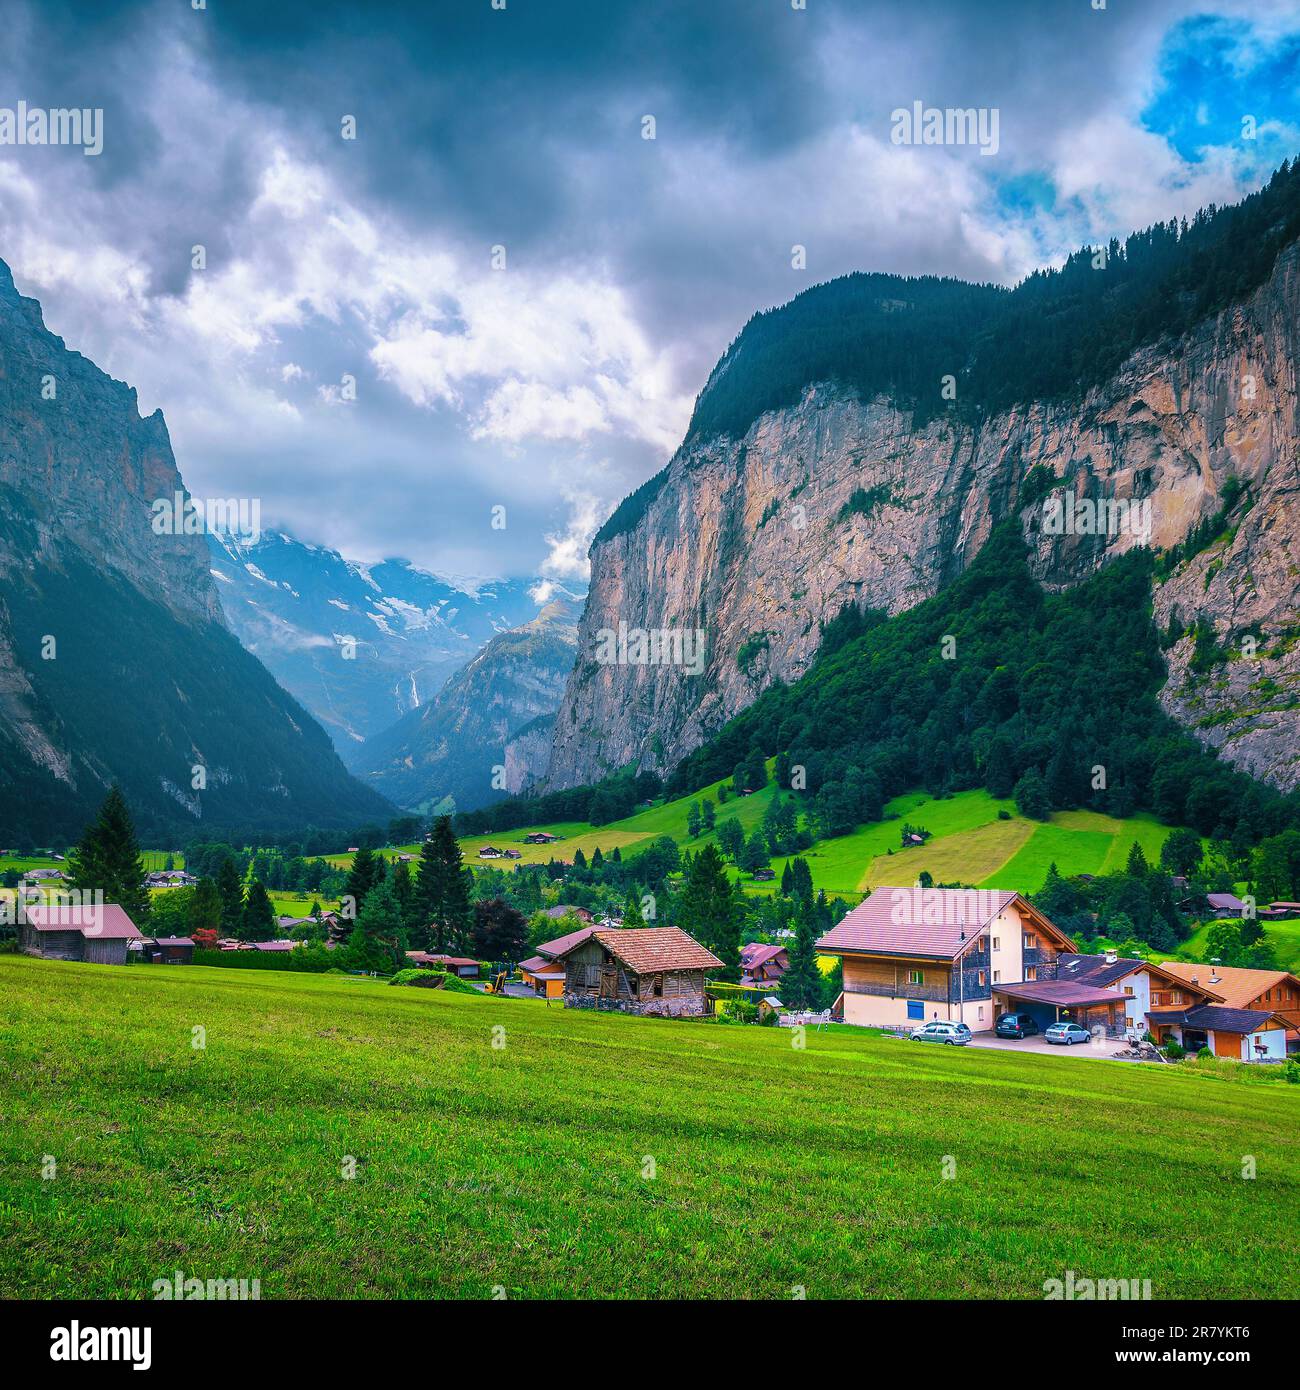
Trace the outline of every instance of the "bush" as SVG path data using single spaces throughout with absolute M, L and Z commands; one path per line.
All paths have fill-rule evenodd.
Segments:
M 457 975 L 445 971 L 416 968 L 406 968 L 395 973 L 386 983 L 393 985 L 399 985 L 441 989 L 454 993 L 479 994 L 478 990 Z
M 1300 1061 L 1291 1058 L 1285 1065 L 1285 1078 L 1288 1083 L 1300 1085 Z
M 1198 1060 L 1213 1058 L 1214 1054 L 1208 1046 L 1203 1046 L 1197 1051 L 1196 1055 Z
M 397 972 L 387 982 L 391 985 L 407 985 L 431 988 L 442 988 L 448 978 L 447 972 L 415 968 L 407 968 Z
M 1171 1060 L 1175 1061 L 1180 1060 L 1186 1056 L 1185 1050 L 1179 1043 L 1171 1038 L 1165 1045 L 1163 1049 L 1164 1055 Z
M 263 952 L 255 950 L 194 950 L 192 964 L 224 968 L 256 969 L 316 973 L 330 971 L 336 966 L 331 954 L 323 948 L 303 947 L 286 952 Z

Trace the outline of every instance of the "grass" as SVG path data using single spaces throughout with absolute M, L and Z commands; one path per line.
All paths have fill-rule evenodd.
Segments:
M 804 1051 L 782 1030 L 637 1020 L 348 979 L 185 967 L 101 967 L 0 956 L 0 1222 L 0 1285 L 10 1297 L 148 1297 L 155 1278 L 260 1278 L 263 1297 L 491 1297 L 657 1297 L 788 1298 L 798 1285 L 811 1297 L 1042 1297 L 1043 1281 L 1071 1269 L 1081 1276 L 1151 1278 L 1155 1297 L 1300 1297 L 1291 1218 L 1300 1197 L 1300 1087 L 1239 1085 L 1189 1070 L 968 1049 L 916 1048 L 889 1039 L 809 1030 Z M 1242 1180 L 1242 1154 L 1254 1155 L 1258 1177 Z M 41 1180 L 43 1155 L 57 1161 L 57 1177 Z M 190 1047 L 194 1027 L 206 1029 L 206 1049 Z
M 937 882 L 957 882 L 1033 893 L 1041 888 L 1051 862 L 1064 876 L 1122 870 L 1135 839 L 1154 864 L 1170 828 L 1144 813 L 1123 820 L 1088 811 L 1056 812 L 1047 823 L 1020 817 L 1010 799 L 998 799 L 979 788 L 938 799 L 919 791 L 893 798 L 885 807 L 886 818 L 835 838 L 818 840 L 805 853 L 816 888 L 855 902 L 877 885 L 913 883 L 923 869 Z M 693 852 L 716 840 L 716 831 L 691 838 L 685 825 L 691 801 L 714 800 L 719 820 L 734 816 L 748 835 L 758 827 L 776 792 L 771 783 L 751 795 L 718 804 L 719 782 L 687 796 L 647 808 L 602 828 L 579 822 L 544 824 L 460 840 L 466 863 L 499 867 L 571 859 L 579 848 L 589 860 L 598 846 L 606 856 L 617 846 L 625 858 L 667 834 Z M 776 880 L 758 883 L 733 868 L 729 872 L 755 894 L 775 892 L 787 858 L 772 859 Z M 905 820 L 922 826 L 932 834 L 923 846 L 902 850 L 901 829 Z M 478 849 L 488 845 L 519 850 L 520 860 L 478 861 Z M 535 829 L 564 837 L 552 845 L 526 845 L 522 839 Z M 420 850 L 415 844 L 383 850 L 386 858 Z M 349 866 L 351 854 L 325 856 L 333 865 Z M 808 799 L 797 796 L 804 810 Z
M 1280 969 L 1300 975 L 1300 921 L 1262 922 L 1265 943 L 1272 947 Z M 1213 920 L 1199 925 L 1190 937 L 1179 945 L 1178 951 L 1170 953 L 1170 958 L 1199 962 L 1208 960 L 1208 938 L 1210 930 L 1219 923 Z

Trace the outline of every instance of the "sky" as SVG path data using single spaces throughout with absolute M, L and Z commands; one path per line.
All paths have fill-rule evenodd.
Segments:
M 66 343 L 138 389 L 142 412 L 164 410 L 180 467 L 194 496 L 258 498 L 264 524 L 368 563 L 396 555 L 443 575 L 584 580 L 590 536 L 620 499 L 672 457 L 709 369 L 752 314 L 852 269 L 1012 283 L 1080 245 L 1244 195 L 1300 148 L 1300 6 L 1268 0 L 893 0 L 441 0 L 380 5 L 319 0 L 1 0 L 0 106 L 102 108 L 103 151 L 0 144 L 0 256 Z M 894 143 L 892 112 L 916 103 L 997 111 L 997 150 Z

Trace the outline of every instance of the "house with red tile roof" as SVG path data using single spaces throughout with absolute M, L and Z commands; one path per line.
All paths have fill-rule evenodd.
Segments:
M 702 1017 L 711 1011 L 705 992 L 706 975 L 721 970 L 723 962 L 678 927 L 612 929 L 593 928 L 554 958 L 565 967 L 563 999 L 566 1007 L 614 1010 L 650 1016 L 677 1017 Z
M 565 968 L 559 958 L 572 948 L 590 937 L 593 927 L 584 927 L 553 940 L 538 945 L 533 956 L 520 963 L 519 969 L 524 983 L 532 987 L 536 994 L 549 999 L 562 997 L 564 992 Z
M 1186 985 L 1213 993 L 1213 997 L 1229 1009 L 1257 1015 L 1250 1031 L 1226 1032 L 1222 1047 L 1211 1044 L 1216 1055 L 1242 1056 L 1244 1060 L 1256 1059 L 1261 1055 L 1276 1057 L 1277 1040 L 1268 1036 L 1280 1023 L 1284 1031 L 1282 1053 L 1300 1051 L 1300 977 L 1286 970 L 1266 970 L 1170 961 L 1164 963 L 1164 969 Z M 1206 1029 L 1204 1021 L 1191 1020 L 1188 1025 L 1193 1031 Z M 1182 1025 L 1170 1025 L 1171 1031 L 1183 1032 Z M 1236 1019 L 1237 1024 L 1251 1023 L 1251 1018 Z

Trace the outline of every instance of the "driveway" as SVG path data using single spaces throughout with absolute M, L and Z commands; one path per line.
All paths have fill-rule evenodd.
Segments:
M 1035 1053 L 1098 1060 L 1111 1060 L 1118 1054 L 1128 1055 L 1129 1049 L 1124 1040 L 1102 1039 L 1100 1045 L 1088 1044 L 1076 1044 L 1069 1047 L 1047 1043 L 1041 1035 L 1020 1039 L 1001 1039 L 988 1032 L 973 1034 L 968 1046 L 1012 1051 L 1022 1053 Z

